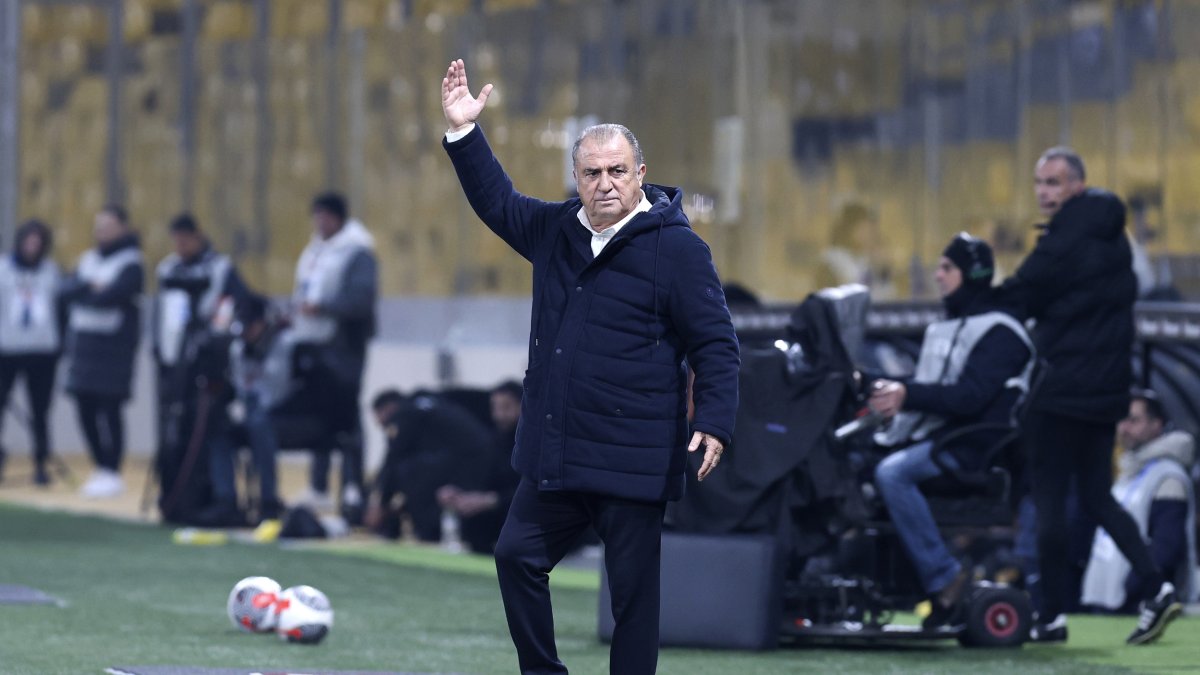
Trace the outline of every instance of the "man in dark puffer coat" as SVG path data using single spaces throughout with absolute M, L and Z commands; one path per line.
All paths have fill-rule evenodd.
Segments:
M 1033 496 L 1038 516 L 1038 550 L 1044 600 L 1043 613 L 1030 636 L 1037 641 L 1065 641 L 1067 636 L 1064 606 L 1067 583 L 1067 489 L 1073 477 L 1084 511 L 1108 532 L 1144 584 L 1138 594 L 1144 601 L 1139 623 L 1127 641 L 1139 645 L 1156 640 L 1182 608 L 1171 584 L 1165 582 L 1149 554 L 1134 521 L 1111 496 L 1112 461 L 1116 424 L 1127 412 L 1132 381 L 1131 354 L 1134 332 L 1133 309 L 1137 288 L 1125 226 L 1125 207 L 1115 194 L 1085 187 L 1085 167 L 1077 154 L 1066 148 L 1052 148 L 1043 154 L 1036 167 L 1035 188 L 1040 210 L 1050 219 L 1034 250 L 1000 289 L 1001 297 L 1018 313 L 1037 320 L 1032 335 L 1039 355 L 1050 364 L 1039 395 L 1032 402 L 1024 431 L 1031 451 Z
M 492 86 L 471 97 L 462 60 L 452 63 L 443 82 L 443 107 L 449 129 L 444 144 L 470 203 L 483 222 L 533 265 L 533 303 L 529 359 L 513 464 L 522 477 L 495 550 L 500 586 L 511 633 L 523 673 L 567 673 L 555 648 L 548 575 L 580 533 L 592 525 L 604 542 L 614 617 L 610 670 L 622 674 L 654 673 L 658 652 L 660 543 L 665 503 L 682 495 L 687 450 L 706 446 L 700 480 L 716 465 L 732 434 L 737 402 L 738 344 L 709 249 L 687 224 L 680 189 L 643 184 L 645 166 L 634 134 L 619 125 L 599 125 L 585 130 L 573 151 L 580 197 L 563 202 L 544 202 L 516 192 L 475 123 Z M 686 360 L 695 373 L 695 418 L 689 443 Z
M 136 353 L 141 333 L 140 300 L 144 281 L 143 260 L 138 236 L 130 226 L 128 215 L 123 207 L 111 203 L 100 210 L 94 218 L 95 246 L 82 254 L 75 275 L 63 285 L 63 300 L 70 306 L 66 350 L 68 361 L 66 389 L 77 401 L 79 419 L 96 468 L 80 490 L 86 498 L 110 498 L 123 492 L 124 484 L 120 471 L 125 447 L 122 405 L 130 397 Z

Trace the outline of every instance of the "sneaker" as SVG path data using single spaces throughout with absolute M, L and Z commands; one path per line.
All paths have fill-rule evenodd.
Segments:
M 100 499 L 116 497 L 124 492 L 125 486 L 119 473 L 106 469 L 97 469 L 83 486 L 80 491 L 81 496 L 88 499 Z
M 34 471 L 33 480 L 34 484 L 40 487 L 44 487 L 50 485 L 51 480 L 44 463 L 37 463 Z
M 1048 643 L 1059 643 L 1066 642 L 1068 638 L 1067 622 L 1067 618 L 1065 614 L 1059 614 L 1050 623 L 1044 623 L 1040 621 L 1035 621 L 1030 631 L 1029 639 L 1031 642 Z
M 1141 604 L 1137 626 L 1127 639 L 1127 644 L 1135 645 L 1148 644 L 1161 637 L 1169 623 L 1182 613 L 1182 605 L 1171 583 L 1163 583 L 1156 597 Z

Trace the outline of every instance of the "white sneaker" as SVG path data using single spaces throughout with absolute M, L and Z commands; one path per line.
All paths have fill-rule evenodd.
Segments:
M 119 473 L 106 469 L 96 469 L 79 491 L 81 496 L 88 499 L 100 499 L 116 497 L 124 492 L 125 488 L 124 482 Z

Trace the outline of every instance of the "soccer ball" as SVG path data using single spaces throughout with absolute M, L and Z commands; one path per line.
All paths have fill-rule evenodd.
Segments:
M 263 633 L 272 631 L 275 626 L 276 615 L 274 605 L 281 590 L 280 584 L 267 577 L 256 576 L 244 578 L 235 585 L 230 594 L 227 603 L 227 614 L 235 626 L 244 631 L 254 633 Z
M 275 605 L 276 620 L 275 629 L 279 637 L 288 642 L 308 644 L 317 644 L 327 635 L 333 624 L 333 612 L 327 597 L 319 590 L 307 585 L 289 587 L 281 593 Z

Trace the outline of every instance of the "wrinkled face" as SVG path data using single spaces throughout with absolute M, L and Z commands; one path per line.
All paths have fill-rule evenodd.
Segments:
M 1118 439 L 1121 447 L 1127 450 L 1134 450 L 1162 435 L 1163 431 L 1163 421 L 1149 415 L 1144 400 L 1135 400 L 1131 402 L 1129 414 L 1118 424 Z
M 580 145 L 575 163 L 574 175 L 585 212 L 593 229 L 599 231 L 617 223 L 635 209 L 642 199 L 642 181 L 646 171 L 645 164 L 637 165 L 634 150 L 624 136 L 616 135 L 603 141 L 592 138 L 585 139 Z
M 116 240 L 122 236 L 125 232 L 125 228 L 119 219 L 112 214 L 106 211 L 101 211 L 95 215 L 94 222 L 93 233 L 95 242 L 99 245 L 103 246 Z
M 322 209 L 314 209 L 311 214 L 312 223 L 315 231 L 322 239 L 327 239 L 331 237 L 335 234 L 342 228 L 343 222 L 333 214 Z
M 33 262 L 39 259 L 43 254 L 45 247 L 45 243 L 43 237 L 39 234 L 35 232 L 30 232 L 20 241 L 19 248 L 20 257 L 27 262 Z
M 498 429 L 505 432 L 510 431 L 516 427 L 519 420 L 521 409 L 521 401 L 507 392 L 501 391 L 491 393 L 490 402 L 491 417 L 493 422 Z
M 940 293 L 940 297 L 945 298 L 955 291 L 962 285 L 963 277 L 962 271 L 949 259 L 943 256 L 940 260 L 934 276 L 936 284 Z
M 1066 201 L 1082 192 L 1085 188 L 1085 182 L 1076 176 L 1065 159 L 1058 157 L 1039 161 L 1035 171 L 1035 194 L 1040 212 L 1047 218 L 1052 217 Z
M 191 260 L 203 250 L 204 246 L 204 240 L 198 233 L 188 232 L 174 232 L 171 236 L 174 251 L 184 260 Z

